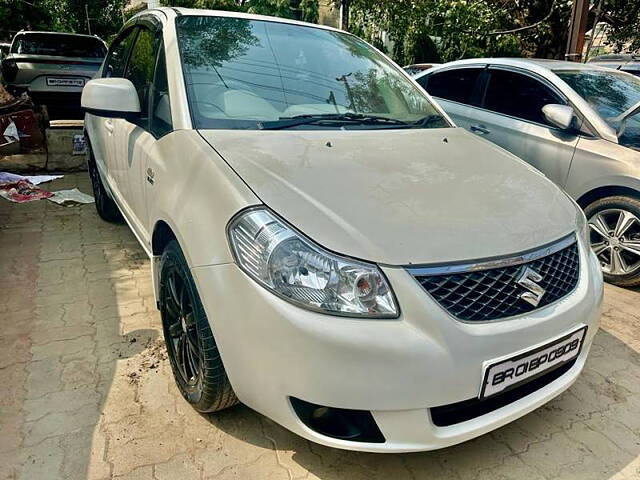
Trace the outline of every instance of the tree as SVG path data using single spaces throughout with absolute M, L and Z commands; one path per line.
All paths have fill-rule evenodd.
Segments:
M 512 56 L 531 55 L 539 57 L 562 58 L 566 42 L 567 28 L 572 0 L 350 0 L 350 30 L 372 42 L 375 46 L 389 45 L 383 39 L 391 40 L 390 55 L 400 63 L 405 64 L 423 61 L 448 61 L 462 58 L 485 56 Z M 334 0 L 335 6 L 339 6 L 341 0 Z M 432 51 L 435 44 L 437 52 Z
M 53 28 L 57 31 L 68 31 L 78 33 L 90 33 L 108 39 L 118 32 L 123 22 L 123 15 L 124 7 L 128 4 L 127 0 L 41 0 L 47 7 L 49 14 L 53 19 Z
M 21 0 L 0 0 L 0 38 L 9 41 L 18 30 L 25 29 L 38 29 L 47 30 L 51 28 L 51 19 L 44 4 L 40 3 L 31 4 Z
M 173 6 L 237 11 L 265 15 L 275 16 L 300 20 L 311 22 L 317 22 L 318 16 L 318 0 L 164 0 L 165 4 Z
M 89 33 L 89 25 L 91 29 L 91 33 L 107 39 L 116 33 L 123 24 L 123 10 L 128 0 L 0 0 L 0 30 L 7 39 L 21 29 L 30 29 L 47 30 L 78 33 Z M 89 18 L 87 23 L 87 13 Z
M 393 44 L 390 53 L 398 63 L 404 64 L 441 59 L 445 61 L 482 55 L 513 55 L 521 52 L 517 37 L 512 35 L 487 35 L 487 33 L 504 27 L 508 21 L 508 12 L 497 4 L 482 0 L 385 0 L 381 1 L 369 0 L 351 0 L 350 5 L 350 25 L 353 32 L 362 36 L 378 46 L 383 44 L 383 37 L 387 37 Z M 438 52 L 433 52 L 436 45 Z
M 609 35 L 609 40 L 616 50 L 627 50 L 636 51 L 640 50 L 640 9 L 640 1 L 636 0 L 603 0 L 602 7 L 601 20 L 608 24 L 610 28 Z
M 126 0 L 0 0 L 0 38 L 10 40 L 15 33 L 22 29 L 33 29 L 59 31 L 78 33 L 90 33 L 95 34 L 106 40 L 110 39 L 118 32 L 126 18 L 137 11 L 124 9 L 130 2 Z M 164 4 L 173 6 L 236 11 L 276 16 L 313 22 L 318 20 L 318 0 L 164 0 Z

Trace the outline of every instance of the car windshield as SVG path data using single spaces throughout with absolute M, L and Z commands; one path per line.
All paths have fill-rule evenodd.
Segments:
M 291 128 L 320 129 L 429 128 L 450 126 L 431 103 L 425 94 L 404 76 L 397 68 L 364 42 L 351 35 L 318 28 L 276 22 L 212 16 L 180 16 L 176 20 L 182 62 L 193 120 L 197 128 L 242 129 L 276 129 Z
M 106 53 L 106 49 L 103 43 L 99 39 L 85 36 L 58 34 L 36 33 L 19 35 L 12 44 L 11 53 L 22 54 L 43 55 L 67 57 L 78 57 L 102 59 Z
M 559 70 L 554 72 L 591 105 L 598 113 L 612 128 L 617 129 L 620 123 L 614 119 L 640 101 L 640 79 L 629 74 L 621 73 L 614 70 L 609 71 L 595 70 L 579 70 L 571 71 Z M 635 115 L 627 120 L 624 131 L 619 140 L 621 144 L 640 149 L 640 115 Z

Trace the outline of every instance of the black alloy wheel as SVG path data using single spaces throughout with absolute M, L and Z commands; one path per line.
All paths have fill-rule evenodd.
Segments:
M 184 255 L 177 242 L 173 239 L 163 251 L 160 267 L 159 300 L 165 340 L 170 362 L 176 383 L 182 395 L 198 412 L 213 412 L 235 405 L 238 401 L 227 376 L 206 315 Z
M 169 342 L 168 346 L 170 350 L 182 382 L 189 387 L 195 387 L 201 380 L 202 348 L 194 319 L 193 302 L 192 296 L 188 291 L 188 287 L 180 269 L 176 268 L 171 268 L 168 273 L 161 303 L 164 307 L 165 316 L 168 324 Z

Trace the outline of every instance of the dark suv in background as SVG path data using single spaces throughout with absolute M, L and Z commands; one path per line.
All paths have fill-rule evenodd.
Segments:
M 84 117 L 80 107 L 80 96 L 85 83 L 94 77 L 100 68 L 107 50 L 105 43 L 98 37 L 87 35 L 63 33 L 22 31 L 15 35 L 8 55 L 2 61 L 2 76 L 8 90 L 16 96 L 26 91 L 36 104 L 47 105 L 50 118 L 79 119 Z

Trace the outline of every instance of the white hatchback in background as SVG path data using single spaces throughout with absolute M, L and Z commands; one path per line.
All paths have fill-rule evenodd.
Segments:
M 621 286 L 640 286 L 640 77 L 591 64 L 538 59 L 507 58 L 503 59 L 474 59 L 451 62 L 415 76 L 416 81 L 437 99 L 458 125 L 504 148 L 537 168 L 571 195 L 585 211 L 590 227 L 590 243 L 600 260 L 606 281 Z
M 428 450 L 458 443 L 496 428 L 542 405 L 570 386 L 582 369 L 598 326 L 602 296 L 602 279 L 598 263 L 588 247 L 584 214 L 558 187 L 512 155 L 456 127 L 399 67 L 357 37 L 328 28 L 275 18 L 199 10 L 163 9 L 146 11 L 129 21 L 111 46 L 100 79 L 90 81 L 83 92 L 89 153 L 88 163 L 99 215 L 113 221 L 122 214 L 152 260 L 155 289 L 174 377 L 185 399 L 200 411 L 217 411 L 240 401 L 310 440 L 339 448 L 383 452 Z

